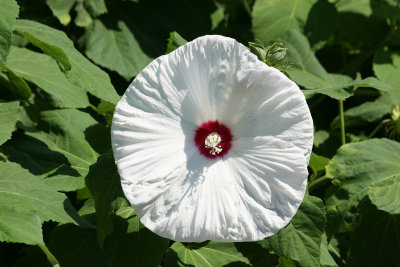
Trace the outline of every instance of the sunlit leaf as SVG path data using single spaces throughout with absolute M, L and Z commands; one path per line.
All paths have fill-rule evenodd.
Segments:
M 393 87 L 393 89 L 389 91 L 390 95 L 394 98 L 394 104 L 397 104 L 400 100 L 400 75 L 399 77 L 400 69 L 400 51 L 393 51 L 386 49 L 382 49 L 377 51 L 374 57 L 373 65 L 373 69 L 375 74 L 379 79 Z
M 45 111 L 40 114 L 42 121 L 46 123 L 44 131 L 26 132 L 26 136 L 17 136 L 14 142 L 10 142 L 5 148 L 5 152 L 9 155 L 10 160 L 21 164 L 25 168 L 44 179 L 45 183 L 54 188 L 60 190 L 69 191 L 84 187 L 84 178 L 89 171 L 89 166 L 96 162 L 98 155 L 89 143 L 94 141 L 90 137 L 91 129 L 96 129 L 97 122 L 88 114 L 77 110 L 60 109 L 62 110 Z
M 194 266 L 199 267 L 220 266 L 224 266 L 230 264 L 235 264 L 235 266 L 249 266 L 249 260 L 242 255 L 237 249 L 233 243 L 222 243 L 210 241 L 211 242 L 197 243 L 193 243 L 183 244 L 179 242 L 175 242 L 167 253 L 165 266 L 169 267 L 178 266 Z
M 10 138 L 11 138 L 11 134 L 14 130 L 15 129 L 15 125 L 19 117 L 19 102 L 17 101 L 12 101 L 14 102 L 0 103 L 0 126 L 1 124 L 0 131 L 0 145 L 2 144 Z
M 21 99 L 26 100 L 31 96 L 31 89 L 25 80 L 20 76 L 15 73 L 6 66 L 4 64 L 3 69 L 3 71 L 6 75 L 8 79 L 10 85 L 8 89 L 17 97 Z
M 266 44 L 271 41 L 283 35 L 291 29 L 301 30 L 302 27 L 306 22 L 308 14 L 315 0 L 259 0 L 255 2 L 253 9 L 253 16 L 254 22 L 253 30 L 256 38 Z
M 171 52 L 177 48 L 185 44 L 187 41 L 181 36 L 176 32 L 171 32 L 168 41 L 166 53 L 167 54 Z
M 40 217 L 34 212 L 27 211 L 9 207 L 4 205 L 0 205 L 0 241 L 24 243 L 33 245 L 43 243 L 42 230 L 42 223 Z M 2 194 L 6 193 L 0 193 L 0 199 Z M 1 185 L 3 181 L 0 180 Z
M 152 59 L 144 53 L 134 35 L 122 20 L 117 22 L 118 29 L 108 28 L 99 20 L 95 20 L 92 26 L 88 29 L 86 45 L 86 52 L 87 56 L 97 63 L 102 66 L 118 72 L 123 77 L 128 80 L 137 75 Z
M 12 227 L 11 223 L 18 223 L 23 224 L 23 220 L 27 218 L 30 213 L 34 215 L 30 222 L 35 226 L 39 226 L 34 218 L 35 214 L 39 217 L 41 222 L 52 220 L 59 222 L 75 222 L 68 213 L 71 212 L 67 197 L 63 194 L 46 185 L 39 177 L 33 175 L 15 163 L 9 162 L 0 162 L 0 210 L 4 210 L 4 216 L 12 216 L 11 210 L 16 210 L 15 217 L 8 220 L 1 220 L 3 225 L 7 226 L 8 230 L 0 229 L 0 231 L 9 231 Z M 27 242 L 31 243 L 35 241 L 40 241 L 38 238 L 38 228 L 31 235 L 26 237 Z M 11 233 L 17 238 L 19 242 L 23 241 L 22 233 Z
M 18 4 L 13 0 L 0 0 L 0 7 L 1 5 L 0 14 L 0 66 L 0 70 L 6 60 L 11 45 L 12 35 L 13 30 L 16 17 L 18 16 L 19 10 Z
M 339 184 L 341 189 L 337 191 L 327 199 L 326 203 L 328 216 L 340 231 L 349 230 L 354 223 L 355 218 L 357 214 L 357 209 L 361 201 L 369 195 L 374 205 L 383 210 L 396 213 L 400 204 L 400 199 L 397 191 L 400 173 L 400 143 L 386 139 L 371 139 L 362 142 L 349 144 L 342 146 L 326 168 L 327 176 L 335 178 L 336 184 Z
M 328 245 L 327 238 L 326 234 L 324 233 L 322 237 L 321 247 L 320 262 L 321 266 L 338 266 L 333 258 L 330 254 L 328 249 Z
M 49 7 L 53 13 L 59 20 L 63 25 L 67 25 L 69 24 L 71 20 L 70 11 L 74 5 L 76 1 L 74 0 L 46 0 L 46 2 Z
M 85 27 L 89 26 L 92 22 L 92 19 L 90 15 L 86 9 L 82 1 L 78 1 L 75 7 L 75 12 L 76 10 L 77 15 L 75 18 L 74 22 L 77 26 L 81 27 Z
M 325 169 L 325 166 L 329 163 L 329 159 L 325 157 L 317 155 L 318 154 L 312 153 L 310 158 L 309 167 L 312 169 L 314 173 L 316 173 Z
M 29 39 L 29 36 L 33 36 L 42 42 L 52 46 L 59 47 L 67 56 L 71 64 L 71 70 L 65 70 L 65 75 L 71 83 L 82 88 L 101 99 L 114 103 L 118 102 L 120 98 L 113 87 L 111 83 L 108 75 L 87 59 L 79 52 L 75 48 L 71 40 L 67 37 L 65 33 L 47 26 L 40 23 L 28 20 L 17 20 L 15 27 L 15 30 L 20 34 Z M 45 52 L 48 53 L 49 51 L 44 49 L 43 46 L 37 46 Z M 32 44 L 36 45 L 33 41 Z
M 35 84 L 49 95 L 50 101 L 54 106 L 59 107 L 75 108 L 78 107 L 86 107 L 90 105 L 85 90 L 70 83 L 60 70 L 58 66 L 54 60 L 46 55 L 42 54 L 23 48 L 12 47 L 7 61 L 6 66 L 16 74 L 22 77 L 28 81 Z

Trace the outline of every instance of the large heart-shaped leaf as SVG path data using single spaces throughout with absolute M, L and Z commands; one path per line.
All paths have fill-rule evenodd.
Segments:
M 20 134 L 11 142 L 6 143 L 4 149 L 10 160 L 17 162 L 34 174 L 39 175 L 44 179 L 45 183 L 58 190 L 68 191 L 72 191 L 85 186 L 84 178 L 89 171 L 89 166 L 96 162 L 98 154 L 93 148 L 98 146 L 97 143 L 102 143 L 107 144 L 107 142 L 96 138 L 96 133 L 100 134 L 104 130 L 89 114 L 73 109 L 61 109 L 59 110 L 45 111 L 40 113 L 41 121 L 46 124 L 42 127 L 44 131 L 33 131 L 25 132 L 25 135 Z
M 399 213 L 400 200 L 398 192 L 400 171 L 400 143 L 386 139 L 371 139 L 361 142 L 348 144 L 341 147 L 338 152 L 332 159 L 326 168 L 327 173 L 326 175 L 335 179 L 336 184 L 340 184 L 340 189 L 328 198 L 326 202 L 328 215 L 331 219 L 331 222 L 337 226 L 340 231 L 348 230 L 354 221 L 359 203 L 369 195 L 373 204 L 382 210 L 392 213 Z
M 20 242 L 30 244 L 34 244 L 43 243 L 41 226 L 42 222 L 51 220 L 59 222 L 74 222 L 74 220 L 69 214 L 73 211 L 70 203 L 65 195 L 48 186 L 38 177 L 33 175 L 15 163 L 9 162 L 0 162 L 0 219 L 0 241 L 15 242 Z
M 279 255 L 297 261 L 303 266 L 320 266 L 320 251 L 323 233 L 326 220 L 325 213 L 325 208 L 320 198 L 307 195 L 304 199 L 296 214 L 287 226 L 276 234 L 262 241 L 261 244 L 277 253 Z

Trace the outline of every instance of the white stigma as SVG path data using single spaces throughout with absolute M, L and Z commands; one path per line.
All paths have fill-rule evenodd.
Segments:
M 214 132 L 210 134 L 209 134 L 205 140 L 205 147 L 207 148 L 211 148 L 210 152 L 209 153 L 213 155 L 218 154 L 222 151 L 222 147 L 219 145 L 221 141 L 221 137 L 218 133 Z

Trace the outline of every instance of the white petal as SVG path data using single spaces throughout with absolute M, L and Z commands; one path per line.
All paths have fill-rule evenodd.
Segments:
M 201 242 L 205 240 L 230 241 L 251 241 L 260 240 L 277 232 L 287 225 L 296 212 L 304 196 L 307 179 L 306 160 L 301 151 L 290 144 L 271 137 L 243 138 L 235 142 L 235 150 L 230 156 L 223 160 L 214 161 L 201 156 L 197 153 L 190 158 L 186 165 L 181 166 L 163 179 L 150 184 L 135 183 L 128 186 L 135 200 L 133 206 L 141 220 L 149 229 L 164 237 L 183 242 Z M 123 181 L 124 189 L 128 185 Z
M 237 76 L 236 82 L 227 92 L 226 100 L 222 101 L 220 106 L 221 110 L 218 116 L 221 122 L 230 127 L 236 139 L 242 137 L 267 136 L 272 136 L 284 141 L 289 142 L 301 149 L 308 160 L 309 160 L 313 143 L 313 121 L 304 96 L 296 84 L 290 80 L 278 70 L 264 64 L 255 68 L 247 69 Z
M 294 215 L 304 196 L 307 177 L 307 161 L 311 153 L 313 128 L 310 114 L 304 98 L 298 87 L 278 71 L 261 62 L 242 45 L 230 38 L 219 36 L 205 36 L 190 42 L 169 54 L 153 61 L 133 81 L 117 106 L 114 115 L 112 129 L 112 142 L 114 155 L 125 194 L 143 223 L 157 234 L 174 240 L 200 242 L 206 240 L 231 241 L 243 241 L 260 240 L 275 233 L 286 225 Z M 201 155 L 194 143 L 194 133 L 198 125 L 215 119 L 230 127 L 234 137 L 232 149 L 223 159 L 211 160 Z
M 313 142 L 313 122 L 304 96 L 296 84 L 275 68 L 271 68 L 257 59 L 247 48 L 230 38 L 219 36 L 206 36 L 195 40 L 188 45 L 182 47 L 170 54 L 169 60 L 162 60 L 159 72 L 163 82 L 160 86 L 167 92 L 179 91 L 180 113 L 184 119 L 198 126 L 203 122 L 216 119 L 230 127 L 236 138 L 247 136 L 273 136 L 282 140 L 291 142 L 302 149 L 305 156 L 309 161 Z

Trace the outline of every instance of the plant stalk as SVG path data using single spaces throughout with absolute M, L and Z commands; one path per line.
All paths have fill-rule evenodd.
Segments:
M 369 138 L 373 138 L 383 127 L 388 121 L 389 123 L 389 120 L 387 119 L 385 120 L 384 120 L 372 131 L 368 137 Z
M 344 112 L 343 104 L 343 100 L 339 100 L 339 111 L 340 121 L 341 139 L 342 145 L 346 144 L 345 129 Z
M 37 244 L 37 245 L 46 255 L 48 260 L 53 267 L 60 267 L 60 265 L 58 261 L 55 257 L 49 250 L 45 244 Z

